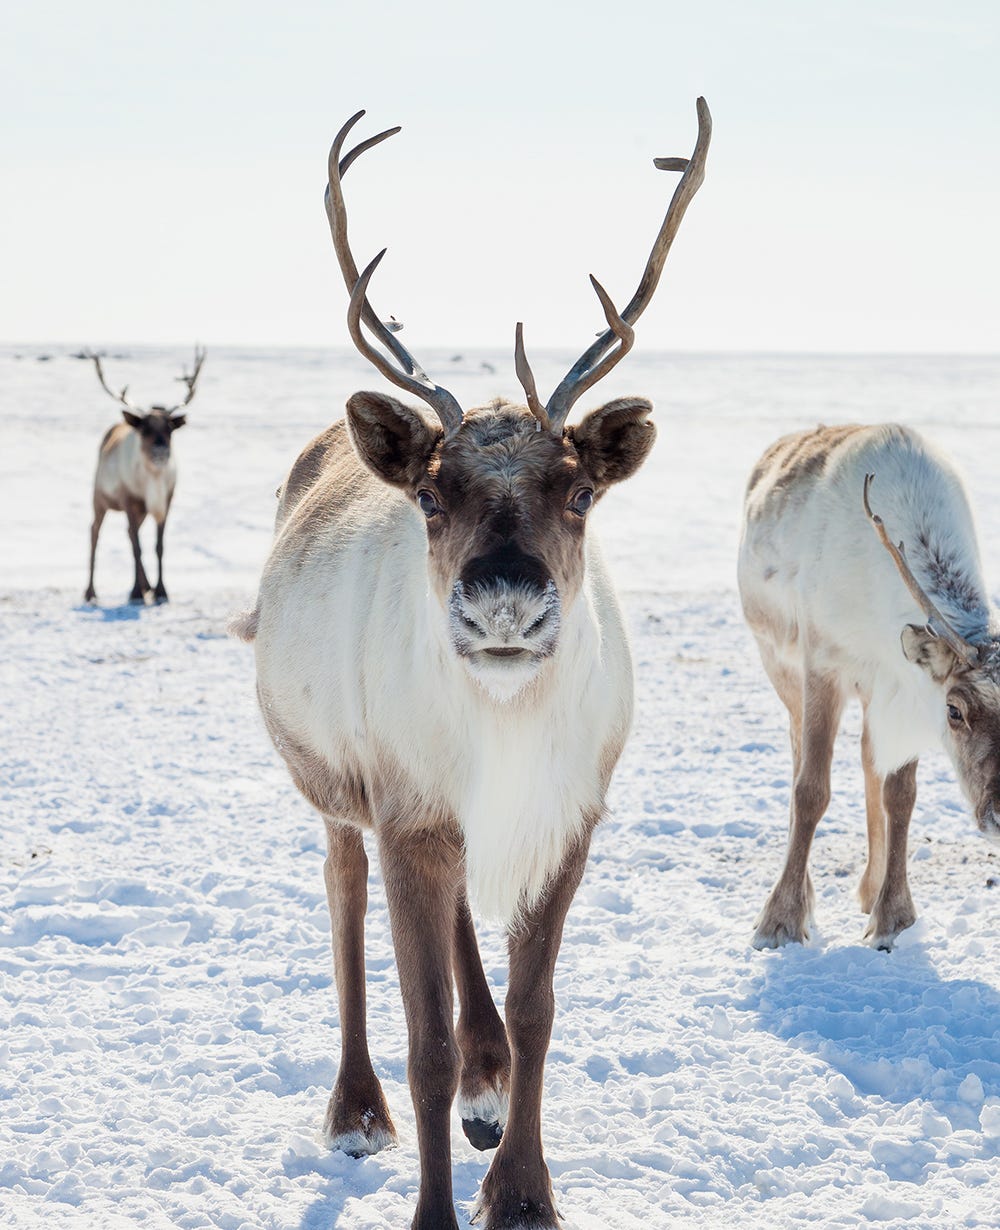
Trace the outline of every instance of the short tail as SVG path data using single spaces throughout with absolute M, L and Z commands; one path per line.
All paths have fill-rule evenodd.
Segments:
M 257 634 L 260 612 L 258 606 L 250 610 L 234 615 L 227 624 L 227 634 L 248 643 L 254 640 Z

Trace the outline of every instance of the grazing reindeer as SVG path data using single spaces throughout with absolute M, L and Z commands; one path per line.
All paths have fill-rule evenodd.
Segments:
M 595 280 L 609 328 L 584 353 L 544 406 L 538 396 L 518 324 L 514 359 L 528 405 L 497 401 L 464 414 L 454 396 L 428 379 L 368 304 L 367 287 L 381 254 L 359 275 L 349 245 L 341 177 L 356 156 L 399 130 L 383 131 L 340 158 L 342 146 L 360 111 L 340 131 L 330 152 L 327 208 L 335 249 L 351 298 L 347 324 L 357 348 L 391 381 L 429 404 L 440 424 L 381 392 L 358 392 L 347 401 L 347 416 L 315 439 L 298 458 L 280 493 L 275 540 L 254 608 L 233 630 L 256 643 L 258 694 L 267 727 L 297 786 L 325 817 L 328 841 L 326 874 L 342 1035 L 341 1066 L 324 1121 L 329 1144 L 355 1155 L 372 1153 L 395 1141 L 395 1130 L 366 1045 L 363 943 L 367 864 L 361 829 L 373 829 L 384 877 L 409 1038 L 409 1074 L 422 1170 L 414 1228 L 454 1230 L 449 1117 L 457 1090 L 465 1135 L 480 1149 L 499 1147 L 481 1188 L 478 1215 L 484 1230 L 558 1226 L 541 1140 L 541 1081 L 554 1010 L 552 979 L 566 912 L 576 889 L 633 712 L 631 665 L 620 611 L 596 547 L 585 532 L 588 513 L 609 487 L 636 472 L 654 441 L 647 399 L 616 399 L 566 428 L 571 406 L 631 349 L 634 323 L 649 303 L 682 216 L 702 180 L 710 137 L 710 112 L 698 101 L 699 135 L 692 159 L 657 159 L 660 168 L 684 170 L 634 298 L 620 315 Z M 510 973 L 505 1029 L 485 983 L 468 898 L 508 926 Z M 396 361 L 391 363 L 365 336 L 363 322 Z M 461 1006 L 456 1031 L 453 1021 L 453 978 Z
M 122 413 L 124 421 L 109 429 L 101 443 L 94 483 L 89 583 L 84 597 L 86 602 L 95 602 L 94 572 L 97 543 L 103 519 L 109 510 L 125 511 L 128 521 L 128 531 L 134 557 L 135 579 L 129 601 L 142 603 L 151 589 L 155 602 L 167 602 L 167 595 L 163 581 L 162 559 L 164 530 L 176 483 L 176 466 L 171 454 L 171 434 L 186 423 L 186 415 L 180 413 L 193 399 L 205 352 L 196 348 L 193 372 L 176 378 L 187 385 L 187 394 L 182 402 L 171 408 L 155 405 L 144 413 L 126 399 L 127 386 L 115 395 L 106 383 L 99 356 L 91 353 L 101 387 L 124 407 Z M 150 585 L 141 560 L 139 529 L 147 514 L 152 515 L 157 527 L 156 549 L 159 579 L 154 590 Z
M 871 915 L 866 936 L 873 947 L 888 949 L 916 917 L 907 881 L 907 832 L 915 800 L 917 755 L 929 746 L 944 745 L 983 834 L 1000 838 L 1000 619 L 983 582 L 972 516 L 961 481 L 949 462 L 915 431 L 898 425 L 822 427 L 781 439 L 766 452 L 749 478 L 738 579 L 744 611 L 772 683 L 789 712 L 794 771 L 789 843 L 784 869 L 756 924 L 755 947 L 774 947 L 807 938 L 814 896 L 807 866 L 812 836 L 828 804 L 834 740 L 845 703 L 857 695 L 863 707 L 862 753 L 869 853 L 858 891 L 863 910 Z M 880 514 L 871 512 L 869 486 Z

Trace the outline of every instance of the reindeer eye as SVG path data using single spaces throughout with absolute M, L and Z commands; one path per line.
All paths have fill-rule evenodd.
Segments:
M 581 517 L 587 513 L 593 504 L 594 500 L 594 492 L 590 489 L 584 489 L 577 492 L 573 499 L 568 506 L 568 510 Z
M 417 502 L 420 509 L 427 518 L 429 519 L 440 513 L 441 509 L 432 493 L 425 489 L 417 492 Z
M 959 726 L 964 724 L 963 714 L 959 708 L 952 704 L 948 704 L 947 709 L 949 722 L 954 725 Z

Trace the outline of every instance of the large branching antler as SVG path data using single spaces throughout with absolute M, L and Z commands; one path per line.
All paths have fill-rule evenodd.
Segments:
M 624 311 L 618 313 L 604 288 L 591 275 L 591 280 L 604 311 L 608 327 L 571 368 L 542 410 L 524 351 L 522 325 L 516 326 L 515 363 L 518 376 L 527 395 L 529 407 L 545 428 L 560 434 L 570 410 L 581 395 L 605 376 L 630 351 L 634 339 L 633 326 L 651 301 L 671 246 L 688 205 L 703 182 L 712 129 L 711 116 L 705 98 L 697 99 L 698 137 L 691 158 L 653 158 L 656 169 L 683 171 L 683 175 L 674 192 L 637 289 Z
M 99 355 L 95 352 L 89 351 L 85 353 L 87 357 L 93 360 L 101 387 L 115 400 L 134 413 L 142 413 L 142 411 L 127 400 L 127 385 L 123 387 L 120 393 L 116 394 L 109 387 L 105 379 Z
M 174 379 L 187 384 L 187 394 L 182 402 L 170 408 L 168 413 L 172 414 L 188 405 L 192 400 L 195 394 L 197 381 L 207 352 L 196 345 L 195 349 L 193 370 L 190 374 L 184 373 Z
M 863 503 L 865 512 L 884 546 L 892 558 L 907 588 L 927 618 L 930 631 L 944 640 L 960 660 L 974 665 L 980 658 L 979 648 L 964 639 L 953 629 L 915 577 L 905 557 L 905 549 L 902 541 L 896 546 L 890 540 L 882 518 L 872 511 L 869 500 L 869 489 L 875 475 L 869 472 L 865 477 L 863 491 Z
M 330 150 L 325 204 L 335 251 L 351 298 L 348 323 L 352 338 L 359 351 L 388 379 L 399 387 L 418 396 L 436 412 L 448 436 L 454 434 L 461 424 L 463 413 L 459 404 L 450 392 L 432 381 L 394 334 L 401 327 L 396 322 L 388 326 L 376 315 L 367 298 L 367 287 L 375 269 L 385 253 L 384 248 L 360 275 L 348 242 L 346 209 L 341 181 L 349 166 L 364 152 L 401 130 L 397 125 L 361 142 L 341 158 L 341 150 L 348 133 L 365 113 L 362 109 L 348 120 L 337 135 Z M 397 367 L 379 350 L 370 343 L 364 332 L 363 325 L 368 327 L 378 341 L 396 359 Z

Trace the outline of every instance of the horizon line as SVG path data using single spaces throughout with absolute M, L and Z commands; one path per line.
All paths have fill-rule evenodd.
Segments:
M 935 358 L 1000 359 L 1000 351 L 907 349 L 799 349 L 722 347 L 707 348 L 646 348 L 632 352 L 641 358 L 643 354 L 668 355 L 679 358 L 751 358 Z M 302 351 L 358 354 L 355 348 L 349 344 L 245 342 L 230 341 L 207 343 L 199 339 L 197 345 L 224 351 Z M 0 339 L 0 348 L 7 351 L 24 350 L 89 350 L 89 346 L 77 341 L 51 339 L 17 340 Z M 136 350 L 156 350 L 191 349 L 193 341 L 120 341 L 104 341 L 104 346 Z M 462 351 L 496 354 L 506 352 L 506 348 L 483 343 L 467 345 L 458 343 L 447 345 L 429 345 L 426 349 L 436 353 L 452 352 L 459 358 Z M 565 350 L 576 350 L 575 346 L 569 344 L 534 347 L 536 354 L 560 354 Z M 64 354 L 60 357 L 79 357 L 73 354 Z M 513 360 L 513 347 L 509 354 Z

